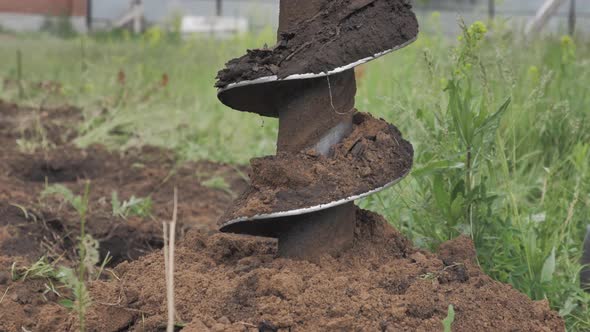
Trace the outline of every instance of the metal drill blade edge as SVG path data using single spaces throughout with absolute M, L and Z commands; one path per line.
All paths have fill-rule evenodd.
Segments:
M 351 196 L 347 198 L 331 202 L 310 207 L 286 211 L 257 215 L 250 217 L 240 217 L 225 223 L 220 226 L 220 229 L 223 233 L 223 229 L 232 225 L 248 221 L 264 220 L 269 219 L 288 217 L 306 214 L 315 212 L 342 205 L 355 200 L 363 198 L 384 190 L 398 183 L 406 177 L 410 172 L 410 170 L 397 179 L 381 187 L 362 194 Z
M 327 72 L 316 73 L 296 74 L 291 75 L 279 80 L 277 75 L 261 77 L 253 80 L 247 80 L 235 83 L 231 83 L 225 87 L 218 89 L 217 96 L 232 89 L 252 85 L 272 82 L 281 81 L 305 79 L 323 77 L 339 73 L 353 68 L 371 61 L 392 52 L 396 51 L 405 47 L 417 40 L 417 36 L 413 38 L 405 43 L 393 48 L 373 55 L 341 67 L 332 70 Z

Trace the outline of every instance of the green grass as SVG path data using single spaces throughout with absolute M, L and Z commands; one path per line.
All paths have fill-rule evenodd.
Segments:
M 480 265 L 494 278 L 511 284 L 534 299 L 546 299 L 564 316 L 570 331 L 590 331 L 590 296 L 580 290 L 578 277 L 581 246 L 590 209 L 590 107 L 590 48 L 585 35 L 574 38 L 556 36 L 525 43 L 521 37 L 498 25 L 486 35 L 482 26 L 473 26 L 458 42 L 433 33 L 422 34 L 412 46 L 372 62 L 359 86 L 356 106 L 396 124 L 416 149 L 414 173 L 397 186 L 362 201 L 361 206 L 380 212 L 419 246 L 434 249 L 442 242 L 462 234 L 469 234 L 477 245 Z M 109 37 L 62 40 L 36 36 L 2 40 L 0 77 L 14 79 L 17 73 L 16 54 L 20 48 L 23 55 L 22 75 L 25 82 L 24 97 L 19 99 L 17 88 L 1 89 L 0 97 L 33 105 L 68 102 L 83 107 L 87 119 L 79 129 L 82 134 L 76 143 L 82 146 L 98 141 L 118 150 L 145 144 L 165 146 L 177 152 L 180 159 L 204 159 L 245 164 L 250 158 L 274 153 L 277 129 L 277 121 L 230 110 L 217 101 L 213 85 L 216 72 L 227 59 L 243 54 L 245 49 L 272 43 L 275 34 L 270 29 L 259 34 L 242 36 L 223 41 L 196 39 L 181 42 L 167 39 L 164 34 L 154 31 L 138 39 Z M 26 83 L 55 79 L 63 84 L 64 96 L 53 96 Z M 168 84 L 162 88 L 163 74 L 168 76 Z

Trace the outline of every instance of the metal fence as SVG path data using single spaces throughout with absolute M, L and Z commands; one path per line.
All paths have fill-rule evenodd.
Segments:
M 428 30 L 428 17 L 435 11 L 440 13 L 440 25 L 436 29 L 441 29 L 446 34 L 454 36 L 458 31 L 457 17 L 461 17 L 468 23 L 473 21 L 495 17 L 508 20 L 517 29 L 521 28 L 529 20 L 534 16 L 545 0 L 413 0 L 415 9 L 424 22 L 423 26 Z M 243 16 L 249 19 L 252 31 L 268 26 L 277 26 L 279 0 L 171 0 L 167 1 L 155 0 L 143 0 L 146 8 L 146 17 L 155 21 L 161 21 L 165 15 L 169 15 L 174 12 L 180 12 L 191 15 L 206 16 L 216 15 L 233 16 Z M 590 0 L 568 0 L 566 4 L 562 5 L 557 14 L 551 18 L 546 30 L 550 32 L 567 32 L 572 20 L 580 31 L 590 32 Z M 121 0 L 101 0 L 100 3 L 105 4 L 114 1 L 120 4 Z

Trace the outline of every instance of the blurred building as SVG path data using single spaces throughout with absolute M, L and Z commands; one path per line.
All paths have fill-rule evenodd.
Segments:
M 178 16 L 187 16 L 194 17 L 187 24 L 192 25 L 205 17 L 209 18 L 212 26 L 236 25 L 242 32 L 243 23 L 247 20 L 248 30 L 256 31 L 269 26 L 278 26 L 278 6 L 279 0 L 142 0 L 145 18 L 150 22 L 161 23 L 170 22 L 171 18 Z M 129 0 L 92 0 L 93 26 L 97 28 L 108 27 L 110 23 L 129 7 Z M 213 18 L 217 16 L 228 18 L 219 20 Z
M 60 18 L 68 21 L 72 28 L 78 31 L 85 31 L 87 24 L 87 16 L 89 12 L 88 0 L 0 0 L 0 27 L 17 31 L 36 31 L 47 25 L 49 20 L 56 20 Z

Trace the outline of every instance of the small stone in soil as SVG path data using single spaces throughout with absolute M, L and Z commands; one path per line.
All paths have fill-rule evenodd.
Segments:
M 0 284 L 3 285 L 7 283 L 10 279 L 10 276 L 8 272 L 6 272 L 2 271 L 1 273 L 0 271 Z
M 263 321 L 259 323 L 258 327 L 258 331 L 261 332 L 278 332 L 278 328 L 271 323 L 266 321 Z

